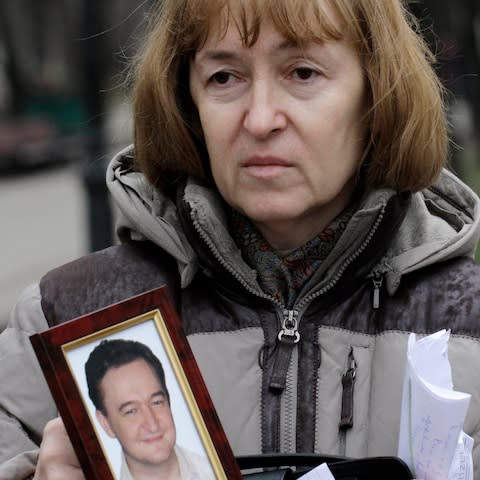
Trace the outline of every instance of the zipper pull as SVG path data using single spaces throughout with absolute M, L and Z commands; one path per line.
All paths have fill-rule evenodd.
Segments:
M 380 305 L 380 290 L 383 284 L 383 275 L 379 273 L 375 273 L 373 277 L 372 278 L 374 290 L 373 288 L 373 309 L 378 309 Z
M 278 341 L 276 351 L 276 355 L 273 367 L 272 375 L 269 386 L 270 390 L 280 393 L 285 389 L 288 370 L 294 345 L 300 341 L 300 335 L 298 331 L 298 323 L 297 318 L 298 312 L 294 310 L 284 310 L 283 315 L 282 328 L 278 334 Z
M 345 430 L 353 427 L 353 409 L 354 405 L 353 396 L 357 365 L 353 355 L 353 349 L 352 347 L 349 353 L 347 370 L 342 377 L 342 385 L 343 389 L 342 394 L 341 417 L 339 425 L 339 430 Z
M 286 337 L 292 337 L 294 343 L 298 343 L 300 339 L 300 335 L 298 331 L 298 324 L 296 319 L 298 312 L 294 310 L 284 310 L 283 313 L 284 318 L 283 319 L 282 328 L 278 334 L 278 339 L 280 342 Z

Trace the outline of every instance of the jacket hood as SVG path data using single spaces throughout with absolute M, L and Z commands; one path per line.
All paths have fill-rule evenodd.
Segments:
M 401 228 L 390 246 L 384 264 L 388 271 L 386 276 L 388 292 L 393 293 L 398 287 L 402 275 L 451 258 L 463 256 L 474 256 L 480 234 L 480 202 L 478 196 L 466 185 L 450 172 L 444 169 L 437 180 L 431 187 L 412 195 L 411 201 Z
M 108 165 L 106 177 L 107 186 L 112 196 L 117 209 L 116 224 L 116 232 L 121 242 L 132 240 L 149 240 L 158 245 L 173 257 L 177 262 L 182 286 L 188 285 L 194 277 L 198 267 L 197 257 L 181 228 L 175 203 L 148 183 L 143 174 L 135 171 L 133 167 L 134 160 L 133 147 L 130 146 L 119 152 Z
M 375 269 L 385 275 L 388 293 L 393 294 L 400 284 L 402 275 L 438 262 L 461 256 L 473 256 L 480 234 L 480 201 L 473 191 L 450 172 L 444 170 L 434 185 L 425 190 L 412 195 L 403 221 L 384 257 Z M 176 259 L 181 279 L 182 286 L 187 286 L 193 278 L 199 266 L 198 258 L 182 227 L 175 202 L 150 185 L 141 173 L 135 171 L 133 167 L 133 147 L 129 146 L 114 157 L 107 170 L 107 184 L 118 210 L 116 230 L 121 241 L 134 240 L 149 240 L 158 245 Z M 189 187 L 185 191 L 185 200 L 192 205 L 199 224 L 204 226 L 208 236 L 220 255 L 234 263 L 252 280 L 255 275 L 245 264 L 237 265 L 242 262 L 238 249 L 229 239 L 218 197 L 214 192 L 204 187 Z M 393 190 L 384 189 L 372 192 L 365 197 L 339 242 L 343 251 L 340 258 L 347 254 L 349 243 L 354 248 L 360 232 L 359 225 L 372 225 L 382 205 L 396 194 Z

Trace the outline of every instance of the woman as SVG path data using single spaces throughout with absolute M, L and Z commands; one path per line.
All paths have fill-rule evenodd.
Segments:
M 0 404 L 5 411 L 0 437 L 10 439 L 0 472 L 16 471 L 16 478 L 25 478 L 35 470 L 35 452 L 45 423 L 56 414 L 27 344 L 27 335 L 167 282 L 176 303 L 186 332 L 235 454 L 270 452 L 317 452 L 350 456 L 395 455 L 397 446 L 406 343 L 409 332 L 430 333 L 445 327 L 453 329 L 449 352 L 456 388 L 473 394 L 464 431 L 475 438 L 474 464 L 480 472 L 480 381 L 472 366 L 480 361 L 479 270 L 471 258 L 479 236 L 478 197 L 443 167 L 448 151 L 441 87 L 430 65 L 431 54 L 409 24 L 410 19 L 399 1 L 357 0 L 244 0 L 165 0 L 137 65 L 135 85 L 135 147 L 119 154 L 110 165 L 107 182 L 121 213 L 117 229 L 123 245 L 98 252 L 48 273 L 15 307 L 9 329 L 0 337 L 2 350 L 22 358 L 26 379 L 35 392 L 34 401 L 21 398 L 22 384 L 2 370 L 0 382 L 9 387 Z M 83 478 L 60 421 L 53 420 L 45 428 L 35 479 Z M 25 439 L 15 419 L 31 434 Z

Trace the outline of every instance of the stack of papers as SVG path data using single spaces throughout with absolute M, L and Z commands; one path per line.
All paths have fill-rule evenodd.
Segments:
M 417 479 L 428 480 L 473 480 L 472 452 L 473 440 L 462 431 L 471 395 L 453 390 L 453 385 L 450 364 L 448 360 L 448 342 L 450 331 L 443 330 L 417 341 L 415 334 L 411 333 L 408 340 L 406 368 L 403 391 L 398 456 L 406 462 Z

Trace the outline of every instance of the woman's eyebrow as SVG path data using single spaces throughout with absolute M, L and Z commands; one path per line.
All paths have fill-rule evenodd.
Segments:
M 238 54 L 234 52 L 229 50 L 215 49 L 205 50 L 197 54 L 197 58 L 201 59 L 202 61 L 206 60 L 221 61 L 230 60 L 238 58 Z
M 221 61 L 234 60 L 239 58 L 240 56 L 237 52 L 233 50 L 220 48 L 218 49 L 212 48 L 214 49 L 206 49 L 198 52 L 196 57 L 202 61 L 206 60 Z M 287 39 L 282 39 L 280 42 L 274 45 L 269 49 L 269 53 L 275 54 L 282 51 L 289 50 L 298 49 L 299 45 L 295 42 L 291 40 Z

